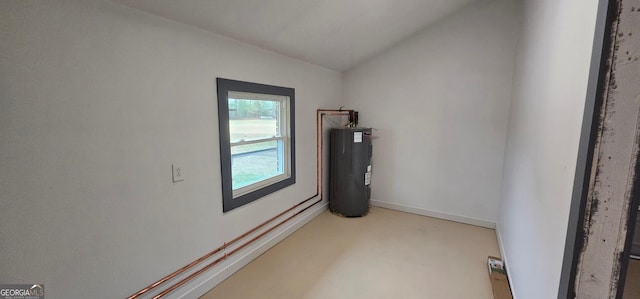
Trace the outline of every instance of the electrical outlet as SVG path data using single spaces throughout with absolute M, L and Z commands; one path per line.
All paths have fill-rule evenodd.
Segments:
M 185 177 L 184 168 L 175 164 L 173 164 L 172 167 L 172 179 L 174 183 L 185 181 L 184 180 Z

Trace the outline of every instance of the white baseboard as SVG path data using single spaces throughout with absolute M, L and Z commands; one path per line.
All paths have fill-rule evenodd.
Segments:
M 496 224 L 496 229 L 495 229 L 498 242 L 499 248 L 503 262 L 504 262 L 505 269 L 508 275 L 513 272 L 510 271 L 509 266 L 508 257 L 503 245 L 501 233 L 500 226 L 499 224 Z M 508 279 L 509 287 L 510 287 L 513 299 L 517 299 L 516 295 L 514 291 L 515 290 L 512 279 Z
M 443 212 L 436 211 L 419 208 L 408 206 L 398 204 L 375 200 L 371 200 L 371 205 L 384 208 L 426 216 L 436 218 L 467 224 L 488 228 L 495 229 L 496 227 L 496 223 L 491 221 L 485 220 L 469 217 L 451 214 Z
M 282 227 L 267 235 L 263 238 L 250 245 L 246 248 L 238 252 L 238 255 L 229 257 L 227 260 L 215 267 L 203 273 L 200 277 L 176 290 L 176 291 L 167 297 L 172 298 L 198 298 L 223 281 L 237 271 L 281 241 L 327 209 L 329 203 L 325 202 L 319 204 L 291 220 L 291 222 L 285 223 Z

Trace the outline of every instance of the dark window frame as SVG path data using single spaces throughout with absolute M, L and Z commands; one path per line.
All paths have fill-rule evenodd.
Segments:
M 295 152 L 295 89 L 291 88 L 241 81 L 226 79 L 217 77 L 218 113 L 221 167 L 222 181 L 223 212 L 227 212 L 244 205 L 296 183 Z M 274 183 L 234 198 L 232 187 L 231 148 L 230 143 L 228 95 L 230 91 L 263 94 L 281 96 L 285 96 L 289 98 L 288 118 L 287 123 L 289 126 L 289 150 L 290 154 L 289 161 L 289 177 Z

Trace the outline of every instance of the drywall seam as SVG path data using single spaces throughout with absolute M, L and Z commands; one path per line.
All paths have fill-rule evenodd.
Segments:
M 371 205 L 384 208 L 425 216 L 446 220 L 487 228 L 494 229 L 496 228 L 496 223 L 492 221 L 480 219 L 437 211 L 420 208 L 404 205 L 382 201 L 376 200 L 371 200 Z

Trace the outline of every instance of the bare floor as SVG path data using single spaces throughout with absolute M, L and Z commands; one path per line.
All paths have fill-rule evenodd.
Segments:
M 201 299 L 226 298 L 420 298 L 456 299 L 460 298 L 493 299 L 486 262 L 488 255 L 500 256 L 494 230 L 374 207 L 367 216 L 360 218 L 343 218 L 326 211 L 204 295 Z

